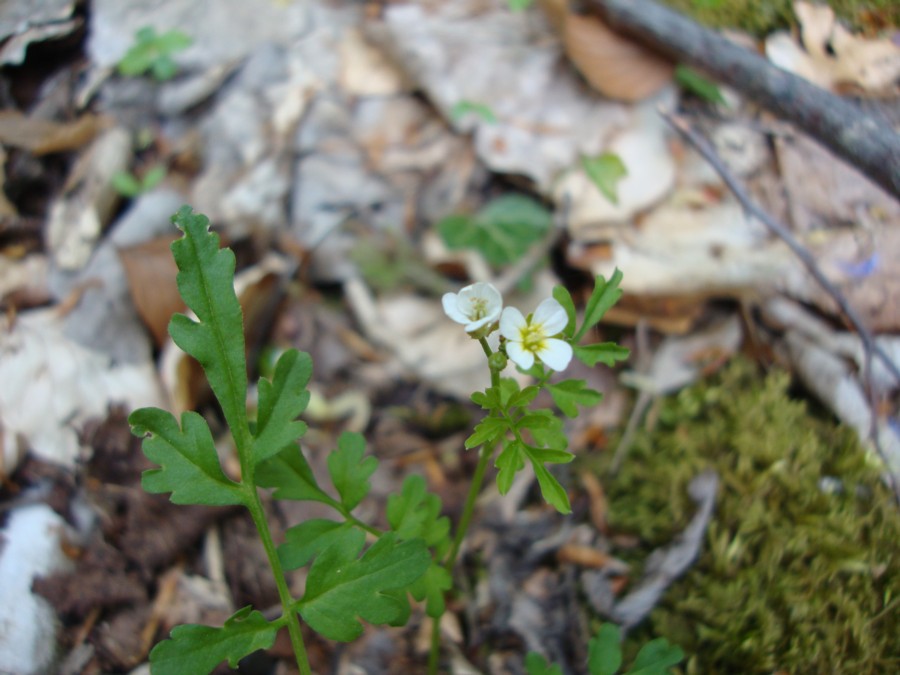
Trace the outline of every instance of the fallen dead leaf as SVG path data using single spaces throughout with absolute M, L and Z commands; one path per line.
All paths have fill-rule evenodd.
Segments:
M 766 40 L 766 53 L 770 60 L 778 66 L 811 81 L 824 88 L 840 92 L 848 87 L 869 95 L 888 94 L 893 93 L 895 84 L 900 76 L 900 47 L 888 39 L 869 39 L 852 35 L 836 20 L 833 10 L 828 6 L 799 1 L 794 3 L 794 10 L 800 24 L 800 39 L 796 40 L 784 32 L 774 34 Z
M 163 236 L 138 245 L 120 249 L 118 253 L 127 278 L 132 300 L 139 315 L 153 337 L 157 347 L 161 347 L 168 339 L 168 324 L 173 314 L 183 309 L 184 304 L 179 295 L 176 284 L 177 267 L 171 253 L 170 246 L 175 236 Z
M 26 150 L 37 156 L 53 153 L 75 150 L 87 145 L 105 128 L 109 125 L 109 121 L 104 117 L 89 113 L 84 114 L 71 122 L 58 122 L 27 116 L 16 110 L 0 110 L 0 142 L 6 145 Z
M 671 82 L 674 71 L 674 64 L 639 44 L 613 31 L 598 16 L 577 14 L 564 7 L 566 0 L 544 0 L 542 4 L 562 37 L 564 48 L 570 60 L 591 86 L 607 97 L 630 102 L 642 100 L 651 96 Z

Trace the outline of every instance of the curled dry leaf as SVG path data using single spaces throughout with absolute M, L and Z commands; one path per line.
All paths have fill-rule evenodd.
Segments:
M 770 60 L 778 66 L 813 82 L 821 87 L 836 90 L 843 90 L 849 87 L 870 94 L 889 93 L 900 76 L 900 47 L 888 39 L 870 39 L 854 36 L 836 21 L 831 7 L 801 1 L 794 3 L 794 10 L 801 27 L 799 42 L 784 32 L 774 34 L 766 40 L 766 53 Z
M 638 101 L 653 95 L 673 79 L 674 64 L 639 44 L 613 31 L 597 16 L 572 13 L 565 5 L 565 0 L 542 0 L 542 5 L 562 38 L 565 50 L 571 61 L 591 86 L 609 98 L 626 101 Z

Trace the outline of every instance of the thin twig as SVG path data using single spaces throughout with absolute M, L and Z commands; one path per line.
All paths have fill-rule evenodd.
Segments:
M 871 415 L 869 434 L 876 451 L 884 462 L 894 496 L 900 505 L 900 486 L 880 443 L 877 420 L 877 405 L 872 378 L 872 365 L 873 355 L 881 359 L 890 373 L 900 384 L 900 370 L 890 357 L 876 342 L 873 336 L 841 291 L 823 272 L 811 254 L 786 227 L 774 218 L 752 199 L 745 188 L 730 171 L 708 140 L 693 130 L 687 121 L 660 109 L 660 114 L 670 126 L 701 154 L 719 175 L 740 203 L 746 212 L 761 222 L 773 233 L 786 243 L 811 275 L 830 296 L 856 331 L 862 341 L 864 352 L 863 377 Z

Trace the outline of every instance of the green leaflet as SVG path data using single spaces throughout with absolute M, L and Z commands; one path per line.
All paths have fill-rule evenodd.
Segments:
M 341 641 L 351 641 L 360 635 L 363 629 L 357 617 L 374 624 L 400 625 L 407 620 L 410 610 L 408 602 L 401 592 L 405 590 L 425 573 L 431 560 L 423 541 L 418 539 L 398 543 L 393 533 L 385 533 L 361 558 L 357 558 L 364 538 L 360 531 L 358 538 L 343 537 L 318 555 L 311 568 L 306 583 L 306 593 L 297 606 L 300 614 L 311 627 L 326 638 Z
M 620 633 L 619 627 L 611 623 L 604 623 L 600 628 L 596 636 L 590 640 L 587 668 L 590 675 L 614 675 L 620 671 L 622 660 Z M 664 638 L 658 638 L 644 645 L 639 652 L 632 666 L 624 675 L 666 675 L 671 667 L 678 664 L 685 656 L 679 647 L 670 645 Z M 558 666 L 549 664 L 544 658 L 535 652 L 531 652 L 526 656 L 525 667 L 528 675 L 560 675 L 561 671 Z
M 437 619 L 442 616 L 446 608 L 445 593 L 453 587 L 452 577 L 446 569 L 433 561 L 428 567 L 424 575 L 411 585 L 409 589 L 413 597 L 419 601 L 426 600 L 426 615 Z
M 222 471 L 208 425 L 201 416 L 193 412 L 182 413 L 181 428 L 172 414 L 156 408 L 145 408 L 134 411 L 129 417 L 129 423 L 135 436 L 147 436 L 143 442 L 143 450 L 146 456 L 161 468 L 144 471 L 142 478 L 142 486 L 147 492 L 156 493 L 171 492 L 171 502 L 179 504 L 233 505 L 245 503 L 245 497 L 238 484 L 228 479 Z
M 273 457 L 259 464 L 255 472 L 255 480 L 259 487 L 275 488 L 274 498 L 279 499 L 288 499 L 300 501 L 317 501 L 333 506 L 338 503 L 319 487 L 308 463 L 299 447 L 295 445 L 290 445 Z
M 510 409 L 528 406 L 537 396 L 540 392 L 540 388 L 537 386 L 531 385 L 511 395 L 507 403 L 507 408 Z
M 464 445 L 466 449 L 471 449 L 478 446 L 490 443 L 494 443 L 504 435 L 508 429 L 508 423 L 504 418 L 496 417 L 485 417 L 475 428 L 473 434 L 466 439 Z
M 262 614 L 248 606 L 238 611 L 227 620 L 221 629 L 199 625 L 183 625 L 175 627 L 171 632 L 171 637 L 157 645 L 150 653 L 151 672 L 155 675 L 197 675 L 210 672 L 221 662 L 227 660 L 231 668 L 236 668 L 240 659 L 260 649 L 267 649 L 273 645 L 278 628 L 276 624 L 269 623 Z
M 542 495 L 545 501 L 555 507 L 560 513 L 565 514 L 571 513 L 571 508 L 568 496 L 565 490 L 558 481 L 547 469 L 542 462 L 538 461 L 532 460 L 532 466 L 539 483 Z
M 471 113 L 482 119 L 484 121 L 490 124 L 496 124 L 498 121 L 496 116 L 489 106 L 479 103 L 464 99 L 457 102 L 452 108 L 450 113 L 451 119 L 455 122 L 459 122 L 462 118 Z
M 436 549 L 437 557 L 441 556 L 449 544 L 450 519 L 440 515 L 442 506 L 440 498 L 436 495 L 428 492 L 424 478 L 418 475 L 409 475 L 404 481 L 400 493 L 394 493 L 389 496 L 386 508 L 386 515 L 391 528 L 400 540 L 422 538 L 428 546 Z
M 588 668 L 590 675 L 614 675 L 620 668 L 622 661 L 620 630 L 617 625 L 610 623 L 603 623 L 595 636 L 589 642 Z
M 272 382 L 262 377 L 259 382 L 258 411 L 257 423 L 251 456 L 254 465 L 276 454 L 289 445 L 293 443 L 306 432 L 307 426 L 304 422 L 295 419 L 305 410 L 309 400 L 309 393 L 305 388 L 312 374 L 312 360 L 308 354 L 292 349 L 284 352 L 278 360 Z
M 437 229 L 448 248 L 455 250 L 466 248 L 478 250 L 491 265 L 500 266 L 515 262 L 552 227 L 552 216 L 544 206 L 532 198 L 517 194 L 507 194 L 493 200 L 475 215 L 451 215 L 438 222 Z
M 669 672 L 669 668 L 683 660 L 684 654 L 680 647 L 671 645 L 665 638 L 657 638 L 644 645 L 639 651 L 631 668 L 626 675 L 664 675 Z
M 602 394 L 588 387 L 585 380 L 566 380 L 546 386 L 558 408 L 570 419 L 578 416 L 578 406 L 588 406 L 595 405 L 602 400 Z
M 369 479 L 379 465 L 377 459 L 371 456 L 363 459 L 365 451 L 365 440 L 359 433 L 343 432 L 339 438 L 338 443 L 338 449 L 330 454 L 327 459 L 328 468 L 334 485 L 340 496 L 341 502 L 348 512 L 353 510 L 368 493 L 371 487 Z
M 505 446 L 502 451 L 495 460 L 495 467 L 500 470 L 496 478 L 498 489 L 501 495 L 505 495 L 511 487 L 516 473 L 524 467 L 523 448 L 522 444 L 517 441 L 509 441 Z
M 695 70 L 680 63 L 675 70 L 675 80 L 681 87 L 707 101 L 714 104 L 727 105 L 727 102 L 716 83 L 705 77 Z
M 570 293 L 564 286 L 555 285 L 552 292 L 552 297 L 557 300 L 566 312 L 568 319 L 567 325 L 563 331 L 563 334 L 568 337 L 574 336 L 576 321 L 576 312 L 573 300 Z
M 348 536 L 357 537 L 362 534 L 351 524 L 347 522 L 339 522 L 326 519 L 311 519 L 288 529 L 285 533 L 285 543 L 278 547 L 279 556 L 285 569 L 296 569 L 305 565 L 313 558 L 329 546 Z
M 618 301 L 622 294 L 619 285 L 622 279 L 622 273 L 617 268 L 608 282 L 600 275 L 595 275 L 595 287 L 586 305 L 584 322 L 572 341 L 576 344 L 585 333 L 596 325 L 607 311 Z
M 173 54 L 186 48 L 192 44 L 191 38 L 183 32 L 176 30 L 171 30 L 158 35 L 153 27 L 145 27 L 136 32 L 134 44 L 117 65 L 120 75 L 129 76 L 138 76 L 150 71 L 158 81 L 163 81 L 169 79 L 177 73 L 177 65 L 172 58 Z
M 606 198 L 613 204 L 618 204 L 617 186 L 619 181 L 628 174 L 627 169 L 619 156 L 613 153 L 606 152 L 596 157 L 582 157 L 582 167 L 589 178 Z
M 604 342 L 584 346 L 578 345 L 573 347 L 574 356 L 590 367 L 595 366 L 599 361 L 610 367 L 614 366 L 616 362 L 625 360 L 630 356 L 630 351 L 626 348 L 620 346 L 613 342 Z
M 186 304 L 198 316 L 198 322 L 180 314 L 173 317 L 169 325 L 169 332 L 176 344 L 200 363 L 239 447 L 249 434 L 245 403 L 247 382 L 242 311 L 233 287 L 235 259 L 231 249 L 219 249 L 219 236 L 209 231 L 209 219 L 202 215 L 193 213 L 190 207 L 184 205 L 173 218 L 173 222 L 184 232 L 184 236 L 172 244 L 172 252 L 179 270 L 177 281 L 179 291 Z
M 563 675 L 562 670 L 558 665 L 552 665 L 541 655 L 536 652 L 529 652 L 526 656 L 524 664 L 527 675 Z

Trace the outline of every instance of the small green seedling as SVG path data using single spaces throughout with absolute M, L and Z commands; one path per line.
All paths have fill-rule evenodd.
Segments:
M 171 30 L 159 35 L 154 28 L 149 26 L 140 29 L 135 36 L 135 42 L 118 64 L 118 71 L 121 75 L 131 77 L 143 75 L 149 71 L 157 81 L 169 80 L 176 75 L 178 68 L 173 58 L 174 54 L 185 49 L 191 45 L 192 41 L 188 35 L 178 30 Z
M 679 647 L 671 645 L 663 638 L 657 638 L 643 645 L 630 668 L 624 671 L 620 670 L 623 659 L 622 655 L 620 630 L 615 624 L 607 623 L 601 626 L 596 636 L 590 640 L 587 667 L 589 675 L 658 675 L 666 675 L 670 669 L 684 659 L 684 653 Z M 531 652 L 526 656 L 525 667 L 527 675 L 563 675 L 562 670 L 559 666 L 549 664 L 544 657 L 535 652 Z
M 467 100 L 461 100 L 454 105 L 451 111 L 451 118 L 454 122 L 458 122 L 467 115 L 473 114 L 489 124 L 496 124 L 498 120 L 492 109 L 487 105 Z
M 719 105 L 728 105 L 718 86 L 712 81 L 705 77 L 695 70 L 685 65 L 677 65 L 675 72 L 675 80 L 683 89 L 694 94 L 700 98 L 708 102 Z
M 497 267 L 518 261 L 531 246 L 542 239 L 553 225 L 551 214 L 541 203 L 527 196 L 515 194 L 507 194 L 492 200 L 474 215 L 458 214 L 445 217 L 437 223 L 437 231 L 450 250 L 471 249 L 479 251 L 488 263 Z
M 618 182 L 628 174 L 626 167 L 618 155 L 607 152 L 595 157 L 582 157 L 582 167 L 590 179 L 607 199 L 614 204 L 618 204 Z
M 113 175 L 112 180 L 112 184 L 115 190 L 122 196 L 130 199 L 150 191 L 161 183 L 167 174 L 167 170 L 164 164 L 159 164 L 154 166 L 145 173 L 140 178 L 129 172 L 125 171 L 120 171 Z

